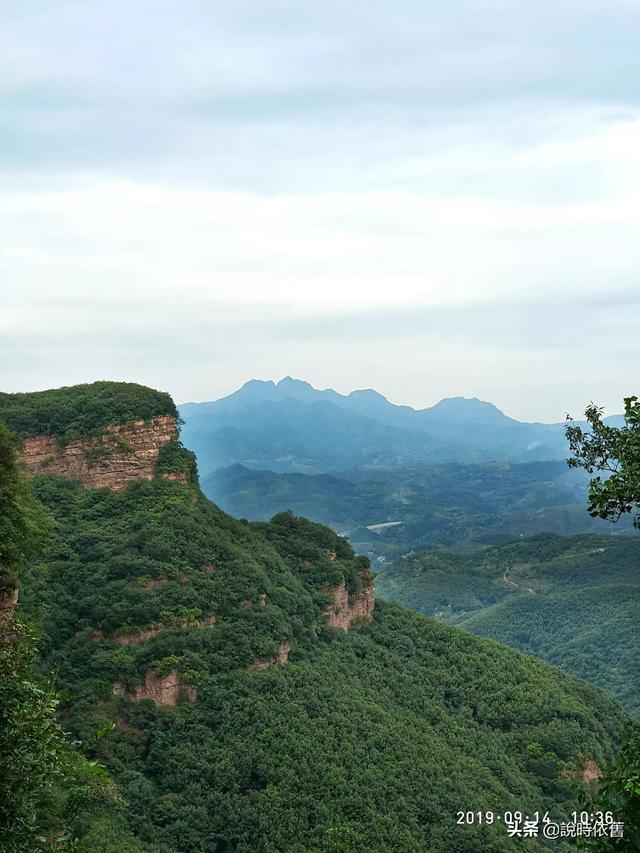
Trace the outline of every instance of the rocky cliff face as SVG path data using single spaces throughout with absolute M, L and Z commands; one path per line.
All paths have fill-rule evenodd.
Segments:
M 161 622 L 157 622 L 150 625 L 138 628 L 133 631 L 122 632 L 110 638 L 112 641 L 120 645 L 127 646 L 135 646 L 147 640 L 152 639 L 159 635 L 167 627 Z M 215 614 L 211 614 L 192 624 L 186 619 L 174 624 L 174 627 L 183 628 L 195 627 L 202 628 L 211 628 L 216 625 L 217 619 Z M 103 639 L 102 631 L 97 639 Z
M 18 589 L 5 590 L 4 589 L 0 590 L 0 615 L 12 614 L 16 607 L 17 607 L 19 595 Z
M 142 683 L 128 686 L 120 682 L 113 683 L 113 695 L 126 696 L 135 702 L 149 699 L 159 706 L 175 706 L 181 694 L 185 696 L 189 701 L 194 701 L 197 697 L 197 691 L 192 685 L 185 683 L 179 670 L 173 669 L 163 677 L 151 670 L 146 672 Z
M 582 783 L 587 786 L 597 782 L 602 776 L 602 772 L 595 760 L 591 758 L 587 758 L 582 766 L 575 768 L 562 770 L 560 775 Z
M 374 600 L 373 581 L 363 575 L 363 585 L 359 592 L 353 594 L 349 594 L 343 582 L 339 585 L 328 590 L 334 602 L 323 612 L 329 625 L 348 632 L 353 622 L 369 622 L 373 618 Z
M 260 671 L 265 670 L 273 666 L 281 666 L 287 663 L 289 654 L 291 650 L 291 644 L 285 641 L 280 644 L 277 657 L 267 659 L 262 659 L 256 658 L 251 664 L 249 668 L 255 671 Z
M 100 436 L 93 438 L 84 437 L 62 445 L 53 436 L 36 436 L 25 439 L 18 453 L 18 460 L 23 469 L 30 474 L 43 473 L 64 475 L 82 482 L 85 486 L 95 488 L 107 488 L 117 491 L 123 490 L 129 481 L 138 478 L 153 479 L 160 449 L 163 445 L 177 437 L 176 421 L 169 415 L 154 416 L 149 422 L 139 420 L 126 424 L 109 426 Z M 180 479 L 179 475 L 171 476 Z

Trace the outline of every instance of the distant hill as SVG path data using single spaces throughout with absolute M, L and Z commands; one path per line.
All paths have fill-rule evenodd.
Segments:
M 550 535 L 537 536 L 468 555 L 439 550 L 417 555 L 383 568 L 377 576 L 376 591 L 379 595 L 479 635 L 495 639 L 561 667 L 570 673 L 589 680 L 623 702 L 629 711 L 640 715 L 640 535 L 628 537 L 579 536 L 566 538 Z
M 492 404 L 476 399 L 448 398 L 429 408 L 420 410 L 393 404 L 371 388 L 343 395 L 331 389 L 319 390 L 305 382 L 287 377 L 279 382 L 252 380 L 230 395 L 214 402 L 182 404 L 179 408 L 184 421 L 183 440 L 197 454 L 201 471 L 206 475 L 218 468 L 238 463 L 251 468 L 285 472 L 322 473 L 353 468 L 388 468 L 419 462 L 459 461 L 464 462 L 503 460 L 520 462 L 564 458 L 567 452 L 563 424 L 522 423 L 507 416 Z
M 475 541 L 492 544 L 523 535 L 528 536 L 545 531 L 566 534 L 593 532 L 622 534 L 629 531 L 629 523 L 624 522 L 612 528 L 610 524 L 590 517 L 586 509 L 586 475 L 579 471 L 571 470 L 561 461 L 516 463 L 507 462 L 468 464 L 452 463 L 411 465 L 393 470 L 366 470 L 314 475 L 257 471 L 238 465 L 220 469 L 203 479 L 203 490 L 213 500 L 233 515 L 253 520 L 267 520 L 285 508 L 328 525 L 338 532 L 347 533 L 355 548 L 372 556 L 397 557 L 411 550 L 443 544 L 458 548 L 467 547 Z M 402 521 L 401 525 L 377 535 L 366 527 L 390 521 Z
M 251 468 L 286 472 L 319 473 L 350 468 L 390 468 L 421 461 L 436 461 L 443 457 L 474 457 L 467 447 L 429 436 L 423 430 L 401 428 L 358 414 L 344 410 L 323 399 L 308 403 L 288 398 L 281 401 L 252 402 L 242 406 L 235 401 L 230 409 L 215 404 L 202 410 L 180 409 L 184 424 L 182 434 L 184 443 L 197 454 L 200 471 L 205 475 L 220 467 L 238 463 Z

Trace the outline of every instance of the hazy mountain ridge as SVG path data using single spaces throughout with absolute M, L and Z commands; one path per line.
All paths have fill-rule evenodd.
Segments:
M 260 468 L 283 472 L 322 473 L 353 468 L 388 468 L 420 462 L 457 461 L 471 462 L 502 460 L 522 462 L 532 460 L 562 459 L 567 455 L 563 424 L 524 423 L 509 417 L 492 404 L 473 398 L 446 398 L 430 408 L 419 410 L 391 403 L 372 388 L 343 395 L 331 389 L 316 390 L 309 383 L 287 377 L 279 382 L 251 380 L 234 393 L 213 402 L 182 404 L 179 409 L 184 422 L 183 435 L 184 443 L 197 453 L 202 473 L 207 475 L 217 468 L 239 463 L 251 468 Z
M 436 461 L 442 458 L 472 458 L 478 455 L 463 445 L 431 436 L 420 430 L 400 428 L 357 413 L 346 411 L 323 399 L 307 403 L 291 398 L 286 398 L 280 402 L 268 401 L 254 402 L 229 410 L 221 406 L 190 417 L 188 410 L 180 410 L 184 422 L 182 433 L 184 443 L 197 454 L 203 476 L 217 468 L 239 463 L 251 468 L 289 472 L 318 473 L 349 468 L 379 467 L 388 468 L 420 461 Z

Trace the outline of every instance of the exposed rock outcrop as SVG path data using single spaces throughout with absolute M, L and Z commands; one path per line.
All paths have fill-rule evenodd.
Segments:
M 146 640 L 152 639 L 160 634 L 167 627 L 161 622 L 157 622 L 150 625 L 132 631 L 120 633 L 112 638 L 114 642 L 120 645 L 137 645 Z M 176 627 L 185 629 L 191 627 L 209 628 L 214 626 L 217 620 L 215 614 L 211 614 L 194 623 L 186 619 L 177 623 Z
M 566 769 L 561 771 L 561 775 L 584 784 L 588 786 L 600 779 L 602 775 L 602 771 L 594 759 L 589 758 L 585 762 L 583 766 L 576 769 Z
M 288 661 L 288 657 L 291 650 L 291 644 L 285 641 L 280 644 L 278 654 L 276 657 L 267 659 L 254 659 L 249 668 L 255 671 L 260 671 L 265 670 L 273 666 L 280 666 L 286 664 Z
M 355 593 L 349 595 L 344 582 L 328 590 L 332 597 L 333 602 L 323 613 L 329 625 L 347 632 L 354 622 L 367 622 L 372 620 L 375 601 L 374 597 L 373 582 L 366 573 L 361 575 L 363 582 L 361 589 Z
M 80 481 L 86 486 L 94 488 L 107 488 L 117 491 L 123 490 L 129 481 L 138 478 L 150 480 L 155 476 L 155 468 L 161 447 L 177 437 L 176 421 L 169 415 L 154 416 L 149 422 L 138 420 L 125 424 L 108 426 L 99 437 L 84 437 L 62 444 L 53 436 L 34 436 L 24 440 L 17 455 L 20 465 L 29 474 L 43 473 L 64 475 Z M 183 474 L 167 474 L 167 478 L 183 480 Z
M 185 683 L 179 670 L 173 668 L 166 676 L 160 676 L 152 670 L 146 672 L 142 683 L 128 686 L 119 681 L 113 684 L 113 694 L 119 696 L 126 696 L 136 703 L 148 698 L 159 706 L 175 706 L 182 694 L 190 701 L 195 701 L 197 697 L 197 690 L 192 685 Z
M 600 768 L 593 759 L 589 759 L 586 763 L 582 771 L 582 781 L 586 784 L 596 781 L 601 778 L 602 772 Z
M 127 633 L 122 633 L 113 637 L 113 641 L 120 645 L 137 645 L 146 640 L 151 639 L 160 634 L 164 627 L 163 623 L 159 622 L 146 627 Z
M 0 613 L 9 614 L 13 613 L 18 603 L 19 593 L 18 588 L 6 589 L 0 590 Z

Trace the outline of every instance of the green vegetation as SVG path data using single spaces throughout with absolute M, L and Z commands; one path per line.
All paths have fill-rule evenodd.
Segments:
M 320 615 L 328 600 L 323 587 L 343 580 L 353 589 L 367 570 L 367 559 L 356 558 L 348 543 L 324 527 L 284 513 L 266 525 L 232 520 L 193 489 L 172 481 L 133 482 L 124 493 L 89 490 L 62 478 L 38 477 L 35 491 L 55 518 L 55 529 L 42 562 L 27 574 L 23 597 L 26 610 L 42 615 L 44 669 L 55 672 L 65 696 L 64 722 L 116 779 L 140 842 L 159 844 L 165 851 L 373 851 L 512 850 L 503 828 L 457 826 L 454 813 L 461 808 L 571 810 L 578 800 L 565 770 L 580 768 L 588 756 L 601 763 L 609 759 L 623 716 L 612 702 L 591 688 L 518 653 L 380 602 L 373 623 L 347 634 L 328 628 Z M 150 668 L 161 674 L 177 668 L 198 691 L 198 699 L 169 709 L 111 694 L 113 681 L 135 685 Z M 273 658 L 284 639 L 292 643 L 289 665 L 257 673 L 248 669 L 253 658 Z M 116 638 L 161 621 L 165 629 L 141 643 L 120 645 Z M 216 625 L 202 628 L 201 618 L 214 613 Z M 518 842 L 518 849 L 536 849 L 534 844 Z
M 269 522 L 252 523 L 231 518 L 199 493 L 193 461 L 177 444 L 168 446 L 158 464 L 159 473 L 188 473 L 188 480 L 132 481 L 123 492 L 87 489 L 67 478 L 39 475 L 32 485 L 40 510 L 52 520 L 41 557 L 30 559 L 21 583 L 21 610 L 39 621 L 41 675 L 52 675 L 63 699 L 58 711 L 66 729 L 82 744 L 83 757 L 61 746 L 77 769 L 43 763 L 42 779 L 52 808 L 34 810 L 62 827 L 75 849 L 164 853 L 291 853 L 414 851 L 538 851 L 537 840 L 509 840 L 503 826 L 458 826 L 458 810 L 539 810 L 566 817 L 580 802 L 572 779 L 590 759 L 602 765 L 611 759 L 626 716 L 618 705 L 591 686 L 518 652 L 381 601 L 372 622 L 345 633 L 328 627 L 323 612 L 331 600 L 328 588 L 343 583 L 352 594 L 371 578 L 368 558 L 356 556 L 350 544 L 327 528 L 282 511 Z M 147 698 L 132 701 L 153 675 L 183 684 L 163 708 Z M 288 648 L 288 664 L 264 668 Z
M 494 544 L 543 532 L 570 534 L 585 532 L 611 532 L 611 526 L 590 517 L 585 508 L 586 478 L 581 472 L 569 471 L 563 462 L 534 462 L 521 464 L 505 463 L 416 465 L 391 471 L 360 471 L 329 475 L 282 474 L 269 471 L 254 471 L 238 465 L 219 471 L 203 480 L 203 491 L 230 514 L 252 520 L 265 520 L 286 508 L 327 525 L 339 532 L 349 531 L 349 539 L 357 551 L 393 559 L 415 550 L 443 544 L 460 551 L 474 543 Z M 388 530 L 383 538 L 368 530 L 366 526 L 387 521 L 402 521 L 403 525 Z M 621 533 L 630 531 L 631 523 L 616 529 Z
M 39 506 L 33 500 L 26 482 L 20 475 L 15 460 L 15 452 L 11 436 L 6 428 L 0 422 L 0 599 L 11 594 L 17 586 L 20 567 L 37 551 L 40 536 L 44 534 L 46 519 Z
M 381 606 L 373 626 L 299 648 L 291 664 L 262 673 L 216 673 L 202 686 L 197 704 L 161 711 L 147 703 L 121 710 L 126 722 L 125 730 L 114 730 L 99 746 L 99 755 L 115 771 L 143 839 L 156 839 L 177 850 L 299 851 L 359 850 L 363 851 L 536 850 L 535 844 L 508 842 L 503 828 L 457 827 L 454 817 L 462 802 L 472 809 L 569 809 L 576 795 L 571 783 L 561 775 L 562 768 L 581 766 L 582 755 L 605 761 L 615 729 L 615 713 L 608 700 L 593 690 L 499 646 L 469 637 L 393 606 Z
M 598 851 L 602 853 L 619 853 L 623 851 L 630 853 L 640 850 L 640 725 L 636 724 L 628 727 L 624 734 L 622 746 L 613 763 L 605 769 L 598 785 L 596 797 L 591 792 L 585 791 L 582 796 L 582 808 L 591 813 L 596 811 L 609 812 L 624 825 L 624 835 L 622 839 L 597 838 L 585 838 L 580 840 L 577 845 L 580 849 Z
M 589 680 L 620 700 L 631 712 L 640 713 L 640 551 L 636 537 L 614 537 L 582 536 L 565 538 L 546 534 L 466 555 L 443 550 L 417 555 L 380 570 L 375 587 L 379 595 L 483 636 L 495 639 L 554 664 L 579 677 Z
M 98 849 L 107 853 L 141 853 L 149 848 L 136 840 L 129 830 L 126 804 L 115 784 L 100 765 L 78 753 L 64 735 L 55 713 L 58 702 L 49 684 L 35 674 L 36 637 L 32 629 L 21 618 L 0 614 L 0 827 L 0 852 L 5 853 L 36 853 L 40 851 L 75 851 L 79 853 L 93 853 Z
M 363 575 L 368 580 L 374 579 L 369 570 L 370 564 L 368 558 L 363 556 L 356 557 L 348 542 L 326 527 L 303 518 L 295 517 L 290 511 L 274 516 L 269 524 L 255 525 L 275 547 L 289 568 L 295 573 L 299 574 L 312 589 L 320 589 L 336 585 L 344 581 L 349 592 L 356 592 L 361 588 Z
M 197 485 L 197 466 L 195 454 L 187 449 L 177 440 L 173 440 L 164 444 L 160 449 L 156 469 L 157 474 L 175 474 L 186 475 L 187 482 Z
M 48 531 L 46 512 L 33 499 L 27 484 L 18 473 L 8 431 L 0 423 L 0 828 L 0 850 L 4 853 L 28 853 L 72 850 L 87 853 L 99 849 L 112 853 L 140 853 L 147 848 L 133 839 L 126 826 L 125 805 L 114 784 L 100 766 L 77 753 L 65 738 L 55 715 L 57 702 L 50 685 L 35 673 L 36 637 L 32 627 L 14 612 L 14 591 L 27 560 L 35 555 L 39 541 Z M 104 844 L 96 843 L 105 832 L 109 840 Z
M 306 588 L 257 530 L 227 516 L 197 492 L 171 481 L 135 482 L 123 493 L 87 489 L 65 478 L 40 477 L 35 479 L 35 492 L 56 519 L 56 532 L 47 545 L 44 565 L 29 572 L 23 598 L 26 607 L 44 615 L 43 626 L 51 653 L 51 661 L 67 689 L 73 686 L 94 700 L 110 696 L 113 680 L 138 680 L 147 667 L 156 668 L 168 659 L 201 680 L 211 673 L 249 665 L 252 659 L 273 657 L 280 642 L 315 635 L 318 615 L 327 602 L 326 593 Z M 337 582 L 355 574 L 357 567 L 349 546 L 325 528 L 318 528 L 317 542 L 307 546 L 310 552 L 300 570 L 304 574 L 312 551 L 321 578 Z M 160 622 L 167 627 L 156 638 L 138 646 L 124 647 L 115 642 L 117 635 Z M 287 526 L 275 522 L 271 534 L 286 548 Z M 335 561 L 321 558 L 323 547 L 346 548 Z M 196 627 L 198 622 L 213 614 L 218 621 L 214 630 Z M 105 633 L 104 642 L 91 642 L 95 629 Z M 259 606 L 259 594 L 266 594 L 266 606 Z M 182 622 L 196 626 L 185 631 Z
M 606 479 L 602 479 L 599 475 L 591 479 L 589 487 L 589 511 L 592 516 L 617 521 L 626 513 L 635 513 L 634 526 L 640 528 L 640 404 L 636 396 L 625 398 L 624 427 L 613 427 L 604 423 L 602 409 L 592 405 L 584 412 L 591 431 L 583 431 L 581 427 L 570 422 L 565 430 L 573 456 L 567 461 L 570 467 L 583 468 L 590 474 L 597 472 L 606 472 Z
M 47 435 L 54 436 L 64 441 L 83 435 L 99 434 L 107 425 L 124 423 L 138 419 L 148 420 L 154 416 L 163 415 L 177 416 L 177 410 L 170 395 L 132 383 L 104 381 L 31 393 L 0 393 L 0 418 L 18 438 L 36 435 Z
M 590 474 L 600 470 L 608 473 L 604 482 L 600 476 L 591 479 L 589 487 L 589 511 L 592 516 L 618 521 L 628 513 L 636 513 L 632 523 L 637 529 L 640 525 L 640 407 L 636 395 L 624 399 L 625 408 L 624 423 L 617 428 L 603 423 L 602 410 L 592 404 L 585 412 L 591 431 L 585 434 L 579 426 L 571 423 L 567 426 L 566 433 L 573 455 L 568 461 L 570 467 L 583 468 Z M 640 725 L 629 728 L 622 747 L 614 763 L 606 769 L 595 799 L 586 798 L 586 806 L 601 810 L 610 810 L 624 825 L 624 841 L 596 840 L 586 846 L 599 851 L 623 850 L 632 851 L 640 849 Z

